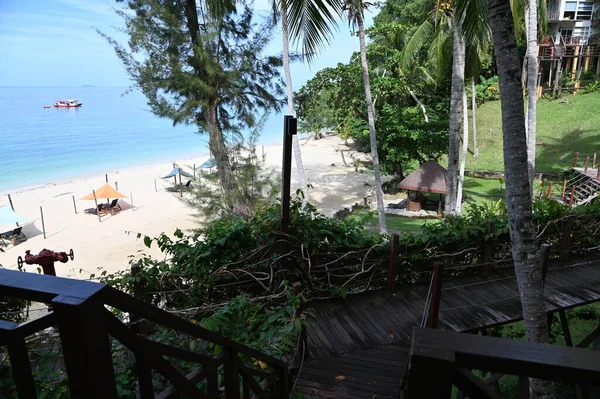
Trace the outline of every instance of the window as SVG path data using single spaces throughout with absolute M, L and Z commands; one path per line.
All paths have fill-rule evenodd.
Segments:
M 563 19 L 578 20 L 591 20 L 592 16 L 593 6 L 594 2 L 587 0 L 585 1 L 568 1 L 565 3 L 565 7 L 563 15 Z

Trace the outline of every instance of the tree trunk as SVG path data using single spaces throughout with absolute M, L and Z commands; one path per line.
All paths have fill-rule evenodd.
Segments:
M 460 147 L 460 137 L 461 121 L 463 117 L 463 98 L 464 84 L 465 62 L 465 42 L 461 30 L 461 22 L 455 19 L 454 24 L 454 33 L 451 98 L 448 158 L 447 178 L 446 183 L 445 214 L 450 215 L 456 214 L 458 176 L 459 172 L 458 167 Z
M 218 118 L 218 107 L 221 100 L 218 98 L 211 102 L 206 114 L 206 121 L 209 133 L 209 148 L 215 160 L 219 180 L 226 197 L 231 203 L 233 214 L 244 217 L 250 216 L 251 212 L 248 205 L 241 195 L 238 184 L 233 171 L 223 136 Z
M 477 158 L 479 155 L 477 136 L 477 120 L 476 111 L 477 107 L 476 100 L 476 90 L 475 77 L 472 80 L 472 109 L 473 141 L 473 157 Z
M 283 66 L 286 84 L 287 95 L 288 115 L 294 115 L 294 101 L 292 80 L 290 68 L 289 43 L 289 35 L 287 23 L 287 17 L 285 7 L 282 2 L 281 13 L 283 46 Z M 300 184 L 304 193 L 304 201 L 308 201 L 308 190 L 301 153 L 301 149 L 297 135 L 294 135 L 292 139 L 292 144 L 293 152 Z
M 523 97 L 519 56 L 513 29 L 513 19 L 509 0 L 488 0 L 488 8 L 502 97 L 501 105 L 504 154 L 506 194 L 512 250 L 516 276 L 520 294 L 527 340 L 531 342 L 548 342 L 548 333 L 542 276 L 538 261 L 536 234 L 532 218 L 532 199 L 529 179 Z M 532 398 L 550 397 L 547 384 L 539 380 L 531 380 L 530 387 Z
M 537 77 L 538 73 L 537 62 L 537 46 L 538 42 L 537 37 L 538 32 L 537 25 L 537 0 L 527 0 L 525 10 L 525 20 L 527 23 L 527 50 L 526 54 L 527 64 L 527 91 L 528 95 L 527 100 L 527 149 L 529 172 L 529 178 L 531 189 L 533 191 L 533 185 L 535 169 L 536 143 L 537 94 Z
M 387 233 L 387 229 L 384 209 L 382 185 L 381 175 L 378 154 L 376 134 L 374 112 L 370 83 L 366 53 L 366 42 L 363 15 L 359 14 L 357 18 L 360 47 L 360 55 L 362 67 L 365 93 L 365 99 L 367 107 L 368 120 L 370 135 L 370 142 L 376 187 L 376 194 L 380 228 L 380 233 Z
M 459 173 L 457 192 L 456 208 L 455 210 L 457 215 L 461 214 L 462 203 L 464 182 L 464 175 L 465 171 L 466 161 L 468 150 L 469 135 L 468 122 L 468 112 L 467 105 L 466 90 L 463 85 L 463 129 L 462 152 Z

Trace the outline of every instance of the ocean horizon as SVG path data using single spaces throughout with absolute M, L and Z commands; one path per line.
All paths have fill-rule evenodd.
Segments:
M 136 167 L 157 163 L 202 156 L 208 157 L 208 136 L 199 134 L 195 126 L 173 125 L 171 120 L 158 117 L 151 113 L 142 92 L 136 91 L 123 95 L 128 87 L 114 86 L 6 86 L 0 87 L 0 168 L 2 175 L 0 182 L 0 192 L 67 179 L 78 176 Z M 270 114 L 265 122 L 257 144 L 264 145 L 281 143 L 283 115 Z M 75 99 L 83 102 L 82 107 L 66 109 L 56 108 L 42 108 L 46 105 L 52 106 L 57 99 Z

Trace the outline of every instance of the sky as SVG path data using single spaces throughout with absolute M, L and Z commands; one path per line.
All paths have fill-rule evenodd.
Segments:
M 0 86 L 79 86 L 83 85 L 106 86 L 126 86 L 130 84 L 129 79 L 113 50 L 95 30 L 98 29 L 109 34 L 122 43 L 126 43 L 126 36 L 113 28 L 123 26 L 122 19 L 116 15 L 113 8 L 122 6 L 114 0 L 0 0 Z M 348 61 L 352 53 L 359 50 L 358 38 L 350 34 L 347 23 L 340 21 L 338 31 L 328 47 L 309 65 L 299 62 L 293 63 L 291 70 L 296 90 L 319 70 Z M 281 34 L 277 32 L 265 52 L 269 54 L 281 53 Z M 255 5 L 256 10 L 268 10 L 269 0 L 256 0 Z M 365 16 L 367 28 L 372 22 L 372 13 Z

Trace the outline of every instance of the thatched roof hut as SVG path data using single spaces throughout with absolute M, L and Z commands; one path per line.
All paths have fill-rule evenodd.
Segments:
M 438 164 L 435 160 L 431 159 L 423 164 L 416 170 L 399 183 L 399 188 L 413 191 L 437 193 L 440 194 L 446 194 L 446 178 L 447 172 L 445 168 Z

